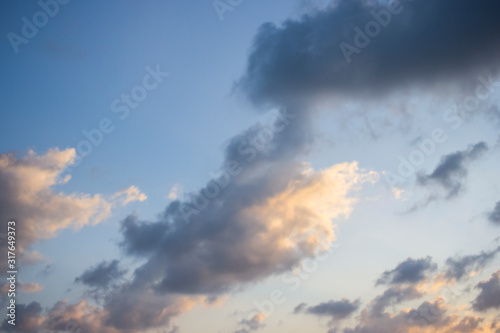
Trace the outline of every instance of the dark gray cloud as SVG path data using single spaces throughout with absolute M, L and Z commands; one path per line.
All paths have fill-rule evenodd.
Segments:
M 11 319 L 5 319 L 1 327 L 5 332 L 15 332 L 34 333 L 38 333 L 40 328 L 41 320 L 42 309 L 41 305 L 37 302 L 33 302 L 27 305 L 23 304 L 16 304 L 15 321 L 15 325 L 12 325 L 7 322 Z
M 405 316 L 408 320 L 409 326 L 415 326 L 419 327 L 432 326 L 438 327 L 447 325 L 450 321 L 451 318 L 447 315 L 448 309 L 441 300 L 436 300 L 432 302 L 426 301 L 421 304 L 415 309 L 410 310 Z
M 467 167 L 471 161 L 475 160 L 488 150 L 486 143 L 482 142 L 469 146 L 466 150 L 453 153 L 442 157 L 440 162 L 434 171 L 428 175 L 418 175 L 418 183 L 423 186 L 437 185 L 445 189 L 447 199 L 457 196 L 463 189 L 468 172 Z
M 461 257 L 451 258 L 447 258 L 444 275 L 445 279 L 449 281 L 454 280 L 459 281 L 463 278 L 468 276 L 469 273 L 480 270 L 484 269 L 495 257 L 500 251 L 500 246 L 490 251 L 483 251 L 479 254 L 463 256 Z
M 406 283 L 413 284 L 421 282 L 425 280 L 427 272 L 433 271 L 437 268 L 436 264 L 432 263 L 432 258 L 430 257 L 419 259 L 415 259 L 409 258 L 405 261 L 401 263 L 394 269 L 390 271 L 385 271 L 380 278 L 376 282 L 377 285 L 386 284 L 390 285 L 395 284 L 404 284 Z
M 500 225 L 500 201 L 498 202 L 497 202 L 493 210 L 488 215 L 488 217 L 489 221 L 495 224 Z
M 442 80 L 450 80 L 482 70 L 496 69 L 500 47 L 500 3 L 487 0 L 467 0 L 456 2 L 439 0 L 400 1 L 399 6 L 391 7 L 392 15 L 380 1 L 340 0 L 328 9 L 303 16 L 298 20 L 287 20 L 280 26 L 270 23 L 263 24 L 260 28 L 251 50 L 245 75 L 237 84 L 254 103 L 282 103 L 291 98 L 308 98 L 324 93 L 332 94 L 347 93 L 358 96 L 364 92 L 376 95 L 386 89 L 414 83 L 428 84 Z M 377 22 L 372 12 L 378 13 L 384 10 L 386 23 L 375 37 L 355 40 L 357 34 L 356 27 L 365 32 L 368 23 L 368 28 L 375 29 L 373 22 Z M 346 59 L 340 43 L 346 43 L 358 49 L 351 57 L 350 64 Z
M 387 307 L 397 305 L 405 301 L 419 298 L 423 296 L 423 293 L 419 292 L 414 286 L 406 287 L 402 288 L 397 286 L 393 286 L 388 289 L 381 295 L 377 296 L 370 304 L 370 316 L 381 316 L 384 312 Z
M 303 312 L 319 316 L 328 316 L 334 320 L 338 320 L 347 318 L 360 308 L 360 300 L 351 301 L 347 299 L 343 299 L 339 301 L 333 300 L 313 306 L 307 307 L 305 303 L 301 303 L 294 309 L 294 313 L 298 313 Z
M 114 280 L 121 279 L 128 270 L 120 269 L 118 260 L 114 260 L 110 262 L 104 261 L 93 267 L 87 270 L 79 277 L 75 278 L 75 282 L 80 283 L 92 287 L 104 288 L 108 287 L 110 283 Z
M 474 310 L 482 312 L 486 311 L 490 309 L 500 309 L 500 271 L 495 272 L 488 281 L 481 281 L 477 286 L 481 291 L 473 302 L 472 306 Z
M 42 277 L 46 277 L 50 275 L 50 274 L 54 272 L 55 268 L 54 264 L 47 264 L 37 275 L 37 276 Z
M 303 312 L 307 307 L 307 304 L 303 302 L 304 303 L 301 303 L 294 308 L 294 312 L 293 313 L 295 314 Z

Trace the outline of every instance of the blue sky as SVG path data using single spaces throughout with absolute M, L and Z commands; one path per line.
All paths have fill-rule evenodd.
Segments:
M 18 264 L 17 327 L 4 321 L 2 330 L 21 332 L 63 331 L 75 326 L 82 332 L 304 332 L 500 332 L 499 300 L 484 295 L 500 295 L 499 246 L 500 215 L 498 170 L 499 118 L 498 39 L 500 28 L 495 18 L 500 6 L 485 1 L 465 1 L 455 8 L 443 1 L 273 1 L 223 1 L 190 3 L 155 1 L 87 2 L 46 0 L 26 2 L 6 1 L 1 4 L 0 83 L 0 169 L 2 233 L 9 219 L 17 220 Z M 13 35 L 22 36 L 37 16 L 47 18 L 23 44 L 12 42 Z M 222 187 L 227 162 L 237 170 Z M 422 306 L 435 310 L 420 323 L 413 314 L 422 315 Z M 9 301 L 2 280 L 0 304 Z M 45 5 L 58 11 L 40 16 Z M 208 206 L 200 208 L 194 202 L 205 198 Z M 278 290 L 282 302 L 269 303 Z M 383 314 L 373 310 L 384 301 Z M 127 106 L 126 97 L 132 95 L 137 99 Z M 380 30 L 370 32 L 370 21 Z M 255 304 L 272 304 L 272 310 Z M 386 275 L 389 282 L 375 282 Z M 210 187 L 218 192 L 210 198 Z

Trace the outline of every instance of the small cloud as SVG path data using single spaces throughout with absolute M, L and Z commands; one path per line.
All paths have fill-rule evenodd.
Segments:
M 179 195 L 181 194 L 183 189 L 181 185 L 179 184 L 175 184 L 171 189 L 168 196 L 168 199 L 173 200 L 174 200 L 178 199 Z
M 118 260 L 113 260 L 112 262 L 108 262 L 104 261 L 97 265 L 87 270 L 80 276 L 75 279 L 75 282 L 81 283 L 92 287 L 105 288 L 114 280 L 121 278 L 125 273 L 126 275 L 127 270 L 120 269 Z
M 427 257 L 420 259 L 415 259 L 409 258 L 405 261 L 401 263 L 394 269 L 390 271 L 385 271 L 382 275 L 377 281 L 376 284 L 379 285 L 388 284 L 386 285 L 402 284 L 406 283 L 411 284 L 415 284 L 426 280 L 426 273 L 429 271 L 434 271 L 437 267 L 432 261 L 432 257 Z
M 315 306 L 309 307 L 304 303 L 302 303 L 295 307 L 294 312 L 295 313 L 305 312 L 311 314 L 319 316 L 327 316 L 332 318 L 332 320 L 339 320 L 347 318 L 360 308 L 360 300 L 350 301 L 344 298 L 343 300 L 337 301 L 332 300 L 324 303 L 321 303 Z
M 130 186 L 130 187 L 124 190 L 120 191 L 116 193 L 112 196 L 112 199 L 116 199 L 117 201 L 123 205 L 127 205 L 128 203 L 136 201 L 140 201 L 141 202 L 146 200 L 147 196 L 143 193 L 135 186 Z
M 443 156 L 439 164 L 431 174 L 427 175 L 418 175 L 418 183 L 422 186 L 436 185 L 445 190 L 446 194 L 446 199 L 450 199 L 457 196 L 464 190 L 465 184 L 468 174 L 468 167 L 471 161 L 474 161 L 484 154 L 488 149 L 486 143 L 482 142 L 470 146 L 466 150 L 460 151 Z
M 410 193 L 402 189 L 400 189 L 396 187 L 395 186 L 392 190 L 393 195 L 396 200 L 406 201 L 407 200 Z
M 488 281 L 481 281 L 477 286 L 481 291 L 472 304 L 472 308 L 477 311 L 482 312 L 488 311 L 490 309 L 500 309 L 500 271 L 495 272 Z
M 498 201 L 495 206 L 493 210 L 488 215 L 488 220 L 494 224 L 499 225 L 500 227 L 500 201 Z
M 486 267 L 496 256 L 500 251 L 500 246 L 490 251 L 484 251 L 478 254 L 464 256 L 456 258 L 451 258 L 451 257 L 446 260 L 446 269 L 444 273 L 444 279 L 449 282 L 455 281 L 459 281 L 464 278 L 469 277 L 480 271 Z
M 44 286 L 42 286 L 37 283 L 32 282 L 28 284 L 22 284 L 21 282 L 20 287 L 21 291 L 25 293 L 36 293 L 42 291 L 44 288 Z

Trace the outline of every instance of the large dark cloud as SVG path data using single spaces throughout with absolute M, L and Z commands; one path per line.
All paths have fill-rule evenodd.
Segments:
M 488 217 L 489 221 L 495 224 L 500 225 L 500 201 L 498 202 L 497 202 L 493 210 L 488 215 Z
M 41 316 L 42 312 L 42 306 L 37 302 L 33 302 L 27 305 L 23 304 L 16 305 L 15 322 L 15 326 L 8 323 L 9 319 L 5 319 L 1 327 L 5 332 L 15 332 L 34 333 L 38 333 L 42 322 Z
M 282 103 L 292 97 L 309 97 L 324 93 L 347 93 L 358 96 L 363 92 L 376 93 L 391 88 L 413 83 L 431 83 L 441 80 L 449 80 L 481 70 L 491 70 L 497 67 L 500 47 L 500 3 L 488 0 L 464 0 L 460 1 L 438 0 L 401 1 L 399 6 L 394 6 L 390 21 L 366 47 L 359 47 L 359 54 L 353 54 L 349 64 L 340 46 L 344 42 L 355 46 L 356 26 L 364 31 L 368 22 L 375 21 L 372 11 L 377 13 L 388 10 L 381 1 L 339 0 L 329 9 L 304 16 L 298 20 L 288 20 L 280 26 L 270 23 L 262 24 L 253 44 L 245 75 L 237 85 L 256 103 Z
M 431 174 L 427 175 L 418 175 L 418 183 L 423 186 L 437 185 L 446 191 L 446 198 L 451 198 L 457 196 L 463 189 L 468 172 L 468 166 L 470 162 L 478 158 L 488 149 L 486 143 L 482 142 L 469 146 L 466 150 L 457 152 L 443 156 L 439 164 Z
M 488 281 L 481 281 L 477 286 L 481 291 L 473 302 L 472 306 L 474 310 L 482 312 L 486 311 L 490 309 L 500 309 L 500 271 L 495 272 Z
M 85 271 L 81 276 L 76 278 L 75 282 L 81 283 L 91 287 L 105 288 L 109 286 L 112 281 L 123 277 L 127 270 L 123 269 L 120 269 L 118 260 L 114 260 L 110 262 L 104 261 L 97 265 Z
M 319 316 L 327 316 L 335 320 L 345 319 L 352 315 L 354 312 L 358 310 L 360 306 L 360 300 L 351 301 L 347 299 L 343 299 L 339 301 L 333 300 L 313 306 L 307 307 L 305 303 L 300 304 L 295 308 L 294 312 L 296 313 L 303 312 Z
M 301 138 L 289 140 L 298 130 L 296 124 L 302 120 L 288 117 L 285 123 L 282 118 L 278 124 L 283 126 L 270 142 L 261 146 L 252 153 L 246 152 L 249 143 L 259 136 L 260 125 L 230 139 L 223 165 L 234 165 L 239 173 L 230 177 L 226 171 L 211 181 L 189 200 L 172 202 L 155 222 L 140 221 L 136 216 L 130 216 L 122 222 L 123 248 L 128 254 L 147 258 L 147 262 L 135 271 L 136 283 L 143 285 L 151 284 L 158 293 L 209 294 L 225 292 L 239 286 L 290 270 L 304 258 L 314 256 L 319 246 L 318 239 L 323 237 L 328 244 L 332 239 L 331 219 L 351 205 L 344 198 L 352 183 L 362 181 L 363 177 L 343 177 L 355 170 L 338 173 L 333 169 L 320 173 L 304 173 L 304 165 L 294 160 L 307 140 Z M 316 199 L 329 202 L 327 218 L 314 208 Z M 297 114 L 294 108 L 287 113 Z M 351 168 L 344 165 L 336 168 Z
M 446 265 L 444 274 L 444 278 L 449 281 L 456 280 L 454 281 L 459 281 L 473 272 L 484 269 L 495 257 L 500 251 L 500 246 L 495 249 L 490 251 L 483 251 L 479 254 L 469 255 L 458 257 L 451 257 L 446 260 Z
M 390 285 L 393 284 L 406 284 L 404 283 L 414 284 L 425 281 L 427 273 L 436 269 L 436 265 L 432 263 L 432 257 L 426 257 L 428 258 L 416 259 L 408 258 L 407 260 L 401 263 L 394 269 L 390 271 L 385 271 L 380 278 L 376 282 L 377 285 L 386 284 Z
M 180 211 L 182 203 L 174 202 L 169 206 L 160 220 L 155 222 L 142 222 L 132 215 L 123 222 L 124 246 L 127 253 L 147 257 L 148 261 L 134 273 L 140 284 L 154 283 L 154 287 L 159 293 L 207 294 L 224 292 L 244 283 L 257 281 L 269 276 L 287 271 L 296 265 L 304 258 L 313 256 L 319 245 L 318 238 L 332 239 L 331 221 L 322 218 L 309 205 L 315 201 L 313 196 L 304 201 L 299 194 L 311 186 L 316 187 L 318 191 L 313 193 L 323 200 L 327 198 L 320 191 L 343 191 L 344 186 L 339 183 L 330 188 L 323 188 L 321 177 L 310 177 L 299 172 L 298 166 L 290 165 L 286 168 L 269 165 L 264 174 L 253 175 L 244 172 L 236 179 L 228 184 L 226 188 L 198 214 L 191 216 L 189 223 L 184 220 Z M 342 199 L 336 203 L 335 194 L 327 200 L 332 200 L 330 208 L 333 212 Z M 287 189 L 291 178 L 295 183 L 294 188 Z M 347 207 L 339 207 L 339 213 Z

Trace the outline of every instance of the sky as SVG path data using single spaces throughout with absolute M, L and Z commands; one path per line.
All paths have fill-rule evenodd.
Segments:
M 431 333 L 500 333 L 500 180 L 497 174 L 500 150 L 500 4 L 490 0 L 282 0 L 272 1 L 219 0 L 190 3 L 178 1 L 129 1 L 111 2 L 63 0 L 7 1 L 0 3 L 0 241 L 0 282 L 1 332 L 158 333 L 212 332 L 217 333 Z

